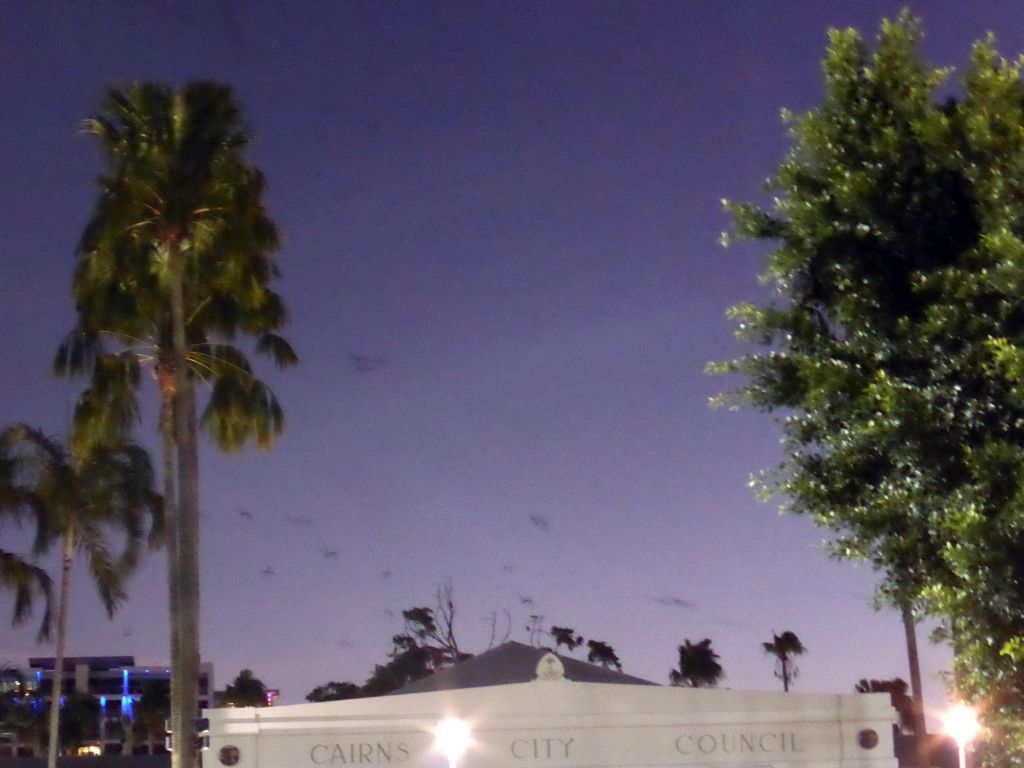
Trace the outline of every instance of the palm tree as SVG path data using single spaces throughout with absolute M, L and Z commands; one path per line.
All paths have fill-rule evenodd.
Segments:
M 262 205 L 263 177 L 242 155 L 248 140 L 242 129 L 240 113 L 227 86 L 199 81 L 176 91 L 152 82 L 109 92 L 98 116 L 85 122 L 86 131 L 98 138 L 108 163 L 96 209 L 82 238 L 73 290 L 78 309 L 78 327 L 62 350 L 58 368 L 71 373 L 92 370 L 92 387 L 79 403 L 80 416 L 91 418 L 94 427 L 122 435 L 136 418 L 135 391 L 139 383 L 140 355 L 155 362 L 154 372 L 160 389 L 164 481 L 168 526 L 168 562 L 172 668 L 171 708 L 174 734 L 184 745 L 194 744 L 194 722 L 184 714 L 194 709 L 199 675 L 198 466 L 195 382 L 204 380 L 213 387 L 203 421 L 222 448 L 235 449 L 252 439 L 267 448 L 282 427 L 282 411 L 268 388 L 252 376 L 245 355 L 228 343 L 239 333 L 257 337 L 256 351 L 270 355 L 280 367 L 297 361 L 291 347 L 275 333 L 287 319 L 282 300 L 267 286 L 279 273 L 269 254 L 278 246 L 277 234 Z M 174 768 L 197 763 L 196 751 L 188 748 L 173 751 Z M 102 342 L 114 339 L 119 352 L 108 354 Z
M 135 567 L 145 535 L 145 517 L 151 517 L 150 543 L 156 545 L 160 531 L 159 497 L 152 492 L 153 473 L 145 450 L 130 443 L 114 446 L 95 445 L 83 453 L 73 453 L 35 429 L 19 423 L 0 432 L 0 460 L 11 469 L 4 474 L 0 498 L 9 503 L 4 512 L 17 515 L 29 513 L 36 515 L 37 529 L 35 548 L 38 554 L 60 541 L 62 552 L 50 714 L 48 768 L 55 768 L 59 741 L 59 718 L 72 570 L 78 552 L 88 560 L 91 577 L 110 616 L 125 598 L 123 578 Z M 123 538 L 121 552 L 113 553 L 108 540 L 112 532 Z
M 724 671 L 719 661 L 719 655 L 712 650 L 710 639 L 705 639 L 695 644 L 686 639 L 683 645 L 678 646 L 679 658 L 679 669 L 670 671 L 670 681 L 673 686 L 678 686 L 698 688 L 712 688 L 717 686 L 719 682 L 724 676 Z
M 795 633 L 790 631 L 785 631 L 781 635 L 773 633 L 773 641 L 763 643 L 764 652 L 776 656 L 776 668 L 775 675 L 783 681 L 784 691 L 788 692 L 792 681 L 797 677 L 798 669 L 793 661 L 793 657 L 803 654 L 807 651 Z
M 904 596 L 899 603 L 908 655 L 908 664 L 911 680 L 911 693 L 910 702 L 912 723 L 909 730 L 914 734 L 914 747 L 918 764 L 925 767 L 929 764 L 928 741 L 923 699 L 923 691 L 917 642 L 916 621 L 913 601 Z

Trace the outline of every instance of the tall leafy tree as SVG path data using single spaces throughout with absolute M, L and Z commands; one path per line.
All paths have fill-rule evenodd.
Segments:
M 79 552 L 87 561 L 92 580 L 110 616 L 125 598 L 124 579 L 134 569 L 149 529 L 151 543 L 156 543 L 161 530 L 159 497 L 152 491 L 153 475 L 147 452 L 132 444 L 110 446 L 96 445 L 83 453 L 73 453 L 32 427 L 16 424 L 0 432 L 0 460 L 10 468 L 4 475 L 0 499 L 14 503 L 13 514 L 33 513 L 37 519 L 36 552 L 44 552 L 59 543 L 62 554 L 56 630 L 56 644 L 51 697 L 48 767 L 55 768 L 59 742 L 59 719 L 72 573 Z M 113 550 L 111 538 L 121 539 L 120 551 Z
M 791 631 L 785 631 L 780 634 L 773 634 L 772 641 L 763 643 L 763 650 L 776 658 L 776 668 L 775 675 L 783 682 L 784 692 L 788 692 L 793 681 L 798 676 L 798 668 L 795 664 L 794 657 L 804 654 L 806 649 L 796 634 Z
M 883 594 L 896 606 L 915 605 L 945 620 L 951 633 L 959 695 L 981 706 L 993 748 L 986 758 L 993 764 L 1024 765 L 1024 485 L 1024 181 L 1024 96 L 1020 62 L 1001 59 L 991 38 L 978 42 L 953 99 L 947 71 L 928 67 L 920 55 L 921 25 L 907 13 L 897 20 L 883 23 L 873 51 L 854 30 L 832 30 L 824 64 L 825 88 L 820 105 L 803 116 L 786 115 L 794 146 L 770 182 L 773 206 L 731 205 L 737 235 L 773 243 L 764 277 L 775 291 L 769 304 L 733 307 L 741 337 L 762 348 L 715 369 L 743 376 L 738 401 L 779 415 L 786 449 L 782 466 L 764 477 L 766 492 L 780 494 L 786 507 L 828 529 L 837 556 L 869 560 L 881 573 Z
M 161 397 L 160 427 L 163 446 L 164 493 L 167 503 L 172 669 L 172 728 L 182 747 L 173 752 L 174 768 L 197 764 L 193 719 L 199 672 L 198 472 L 196 382 L 210 384 L 210 398 L 201 419 L 222 449 L 234 450 L 252 440 L 267 448 L 281 429 L 283 414 L 271 390 L 253 376 L 246 355 L 230 343 L 239 334 L 256 338 L 256 350 L 283 366 L 297 361 L 292 349 L 276 332 L 287 319 L 282 300 L 269 286 L 279 272 L 270 254 L 279 246 L 276 231 L 263 206 L 264 176 L 245 159 L 247 137 L 238 107 L 227 85 L 196 81 L 177 91 L 151 82 L 109 92 L 98 115 L 85 123 L 86 131 L 98 139 L 106 162 L 98 203 L 81 241 L 73 288 L 79 323 L 58 355 L 58 370 L 92 373 L 92 384 L 79 403 L 79 418 L 94 430 L 123 433 L 135 419 L 140 357 L 152 359 Z
M 719 661 L 720 657 L 712 648 L 710 639 L 705 639 L 697 643 L 693 643 L 688 638 L 678 648 L 679 659 L 678 668 L 671 670 L 669 674 L 671 685 L 676 686 L 699 688 L 714 688 L 724 677 L 724 670 Z

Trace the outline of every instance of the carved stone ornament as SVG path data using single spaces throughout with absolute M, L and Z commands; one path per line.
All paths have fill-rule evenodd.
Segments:
M 875 748 L 879 742 L 879 737 L 877 732 L 872 729 L 863 729 L 858 734 L 858 742 L 860 747 L 866 750 Z
M 564 668 L 562 662 L 554 653 L 548 652 L 539 661 L 536 668 L 536 679 L 544 681 L 560 681 L 564 679 Z

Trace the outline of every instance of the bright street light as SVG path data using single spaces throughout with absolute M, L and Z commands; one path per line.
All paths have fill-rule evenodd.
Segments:
M 465 752 L 471 743 L 471 731 L 468 723 L 462 719 L 453 717 L 442 720 L 438 725 L 435 731 L 436 743 L 438 749 L 445 754 L 449 762 L 449 768 L 455 768 L 458 760 Z
M 977 735 L 980 729 L 975 710 L 967 705 L 960 704 L 953 707 L 943 718 L 945 732 L 957 742 L 959 754 L 959 768 L 966 768 L 966 747 Z

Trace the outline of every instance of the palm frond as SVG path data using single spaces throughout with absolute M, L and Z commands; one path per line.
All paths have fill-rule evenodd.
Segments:
M 59 376 L 67 376 L 82 375 L 91 369 L 95 364 L 96 357 L 103 354 L 103 350 L 101 340 L 98 334 L 82 329 L 74 329 L 66 338 L 59 348 L 52 366 L 55 374 Z
M 298 357 L 291 345 L 279 335 L 271 333 L 264 333 L 259 338 L 256 348 L 257 352 L 268 355 L 272 358 L 279 369 L 298 363 Z
M 283 411 L 272 390 L 262 382 L 250 376 L 246 378 L 225 376 L 214 379 L 209 400 L 201 418 L 201 423 L 209 432 L 221 449 L 227 452 L 237 451 L 250 441 L 254 441 L 261 449 L 268 449 L 283 429 Z
M 128 597 L 124 587 L 124 578 L 135 562 L 129 558 L 128 565 L 123 566 L 112 557 L 101 531 L 95 525 L 84 525 L 80 527 L 77 541 L 80 548 L 86 556 L 91 579 L 110 618 Z
M 31 615 L 36 597 L 41 596 L 43 600 L 43 614 L 37 635 L 40 640 L 49 639 L 52 619 L 52 599 L 53 595 L 52 580 L 45 570 L 14 553 L 0 550 L 0 583 L 5 588 L 14 592 L 15 603 L 12 624 L 17 625 L 24 622 Z

